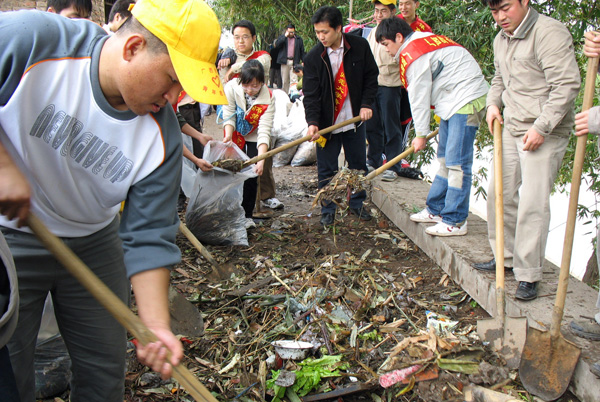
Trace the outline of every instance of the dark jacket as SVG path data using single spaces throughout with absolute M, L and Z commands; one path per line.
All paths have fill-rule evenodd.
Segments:
M 325 48 L 320 42 L 307 53 L 305 58 L 303 84 L 305 114 L 308 125 L 316 125 L 321 129 L 334 125 L 334 94 L 333 87 L 334 79 L 330 62 Z M 353 115 L 358 116 L 361 108 L 371 108 L 376 96 L 378 86 L 377 81 L 378 69 L 367 40 L 361 37 L 343 34 L 344 50 L 343 62 Z
M 274 48 L 277 52 L 277 60 L 276 60 L 278 64 L 287 64 L 287 58 L 288 38 L 284 35 L 282 35 L 276 39 L 274 44 Z M 296 39 L 294 47 L 294 65 L 301 64 L 305 57 L 305 50 L 302 38 L 297 35 L 296 34 L 295 39 Z

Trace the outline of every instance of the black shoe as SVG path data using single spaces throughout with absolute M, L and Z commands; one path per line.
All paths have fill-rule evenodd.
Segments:
M 519 300 L 528 301 L 532 300 L 537 298 L 537 286 L 538 282 L 532 282 L 534 283 L 528 282 L 520 281 L 517 289 L 515 294 L 515 298 Z
M 333 224 L 335 215 L 333 213 L 329 213 L 325 212 L 324 214 L 323 212 L 320 221 L 320 223 L 324 226 L 329 226 Z
M 472 267 L 478 270 L 482 271 L 495 272 L 496 268 L 496 262 L 494 257 L 490 261 L 472 264 Z M 504 269 L 507 270 L 511 270 L 514 268 L 510 267 L 506 267 L 505 265 Z
M 371 220 L 372 218 L 371 214 L 363 207 L 359 209 L 355 208 L 349 208 L 350 212 L 359 218 L 360 220 L 367 221 Z

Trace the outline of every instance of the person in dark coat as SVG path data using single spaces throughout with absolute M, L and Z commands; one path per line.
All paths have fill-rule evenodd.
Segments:
M 294 65 L 301 64 L 304 59 L 305 51 L 302 38 L 296 35 L 295 27 L 293 24 L 289 24 L 286 29 L 286 32 L 277 39 L 274 43 L 274 49 L 277 54 L 277 58 L 276 60 L 280 67 L 282 79 L 282 89 L 288 94 Z
M 311 20 L 319 43 L 312 48 L 305 58 L 303 84 L 305 113 L 308 126 L 308 135 L 312 135 L 312 141 L 317 141 L 317 156 L 319 188 L 326 186 L 338 170 L 338 158 L 341 148 L 344 148 L 345 156 L 349 168 L 366 171 L 366 156 L 365 121 L 372 117 L 372 107 L 377 91 L 378 68 L 366 39 L 353 35 L 342 34 L 342 14 L 336 7 L 324 6 L 317 10 Z M 366 196 L 365 190 L 352 194 L 349 203 L 349 211 L 363 220 L 370 220 L 372 215 L 362 206 Z M 325 137 L 326 144 L 318 133 L 319 130 L 350 119 L 355 116 L 360 116 L 362 121 L 359 125 L 351 124 L 340 128 Z M 333 224 L 335 215 L 335 203 L 326 200 L 321 207 L 321 223 L 325 226 Z

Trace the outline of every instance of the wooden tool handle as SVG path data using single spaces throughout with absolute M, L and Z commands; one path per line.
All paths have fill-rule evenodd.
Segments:
M 377 176 L 401 161 L 404 158 L 414 152 L 414 147 L 411 145 L 410 147 L 406 148 L 404 152 L 403 152 L 397 156 L 390 160 L 385 164 L 371 172 L 364 178 L 371 179 Z M 437 135 L 440 129 L 438 128 L 432 132 L 425 137 L 427 141 Z
M 139 341 L 144 345 L 158 340 L 154 333 L 147 328 L 140 318 L 133 313 L 81 260 L 80 258 L 57 237 L 49 231 L 43 223 L 34 215 L 30 214 L 27 220 L 28 225 L 43 244 L 54 256 L 92 295 L 101 305 L 105 307 L 118 322 L 122 325 Z M 181 364 L 173 367 L 174 377 L 197 402 L 217 402 L 210 392 L 199 382 L 189 370 Z
M 212 255 L 202 244 L 183 222 L 180 222 L 179 230 L 180 230 L 190 242 L 201 254 L 211 265 L 215 267 L 219 265 Z
M 495 216 L 496 256 L 496 302 L 497 312 L 496 317 L 504 323 L 505 317 L 505 291 L 504 252 L 504 219 L 503 196 L 502 144 L 502 128 L 500 122 L 496 119 L 493 123 L 494 151 L 494 168 Z
M 263 154 L 257 156 L 246 161 L 242 164 L 242 168 L 244 168 L 274 155 L 288 149 L 298 145 L 311 139 L 313 136 L 308 135 L 303 137 L 269 151 Z M 357 123 L 361 120 L 360 116 L 357 116 L 347 120 L 324 129 L 317 131 L 321 136 L 343 127 L 349 124 Z
M 569 277 L 576 217 L 578 200 L 584 161 L 587 136 L 578 136 L 575 153 L 567 219 L 560 272 L 555 305 L 553 310 L 551 328 L 551 337 L 556 339 L 560 334 L 560 325 L 563 315 Z M 586 111 L 592 107 L 595 89 L 595 82 L 598 69 L 598 58 L 590 58 L 588 62 L 584 92 L 582 111 Z

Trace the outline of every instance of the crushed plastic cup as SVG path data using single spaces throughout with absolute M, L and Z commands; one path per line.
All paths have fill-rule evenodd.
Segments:
M 453 329 L 458 325 L 458 321 L 451 320 L 449 317 L 429 311 L 426 311 L 427 323 L 427 329 L 433 327 L 436 334 L 439 336 L 443 335 L 445 333 L 452 332 Z

